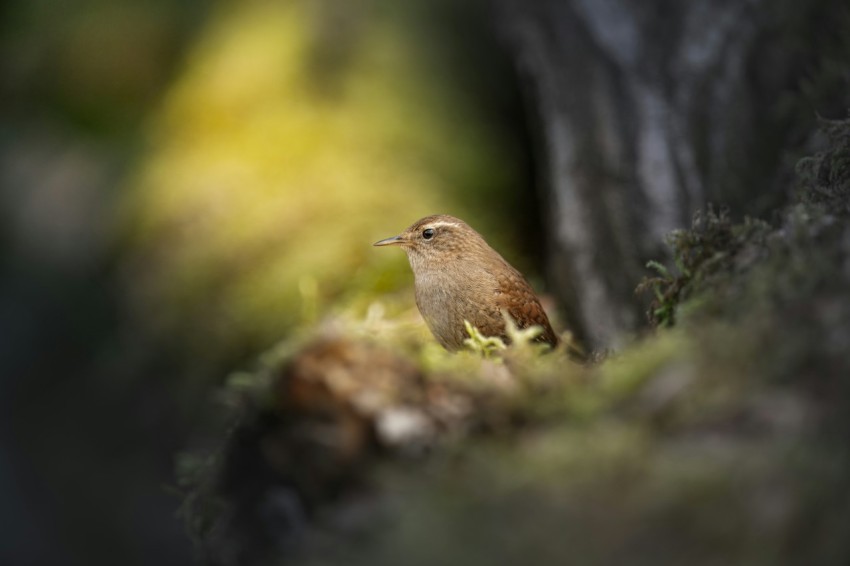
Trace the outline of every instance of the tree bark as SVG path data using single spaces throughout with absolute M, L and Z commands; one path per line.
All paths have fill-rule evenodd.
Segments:
M 592 347 L 615 347 L 642 324 L 644 307 L 634 293 L 634 283 L 646 274 L 645 262 L 666 257 L 665 236 L 672 230 L 688 226 L 693 213 L 710 202 L 730 207 L 733 213 L 759 213 L 781 201 L 783 194 L 767 195 L 763 191 L 782 175 L 783 155 L 800 135 L 787 101 L 823 56 L 823 48 L 847 21 L 840 2 L 825 0 L 803 6 L 783 0 L 697 0 L 685 3 L 668 0 L 652 0 L 638 3 L 625 0 L 503 0 L 499 5 L 501 18 L 534 119 L 540 144 L 538 150 L 546 211 L 549 277 L 575 331 Z M 808 129 L 819 102 L 829 94 L 816 92 L 801 103 L 808 106 Z M 828 108 L 839 108 L 848 101 L 845 93 L 838 102 Z

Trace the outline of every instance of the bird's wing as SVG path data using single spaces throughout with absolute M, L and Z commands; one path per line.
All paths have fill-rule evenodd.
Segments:
M 535 325 L 540 326 L 544 331 L 536 340 L 556 346 L 558 339 L 549 322 L 548 318 L 535 293 L 522 275 L 511 267 L 506 270 L 500 270 L 497 280 L 497 286 L 496 293 L 498 306 L 513 318 L 518 327 L 522 329 Z

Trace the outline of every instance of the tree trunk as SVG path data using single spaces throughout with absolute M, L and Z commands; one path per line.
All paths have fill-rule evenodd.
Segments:
M 538 152 L 544 188 L 549 275 L 575 332 L 592 347 L 615 347 L 642 323 L 644 307 L 634 294 L 634 283 L 646 274 L 645 262 L 666 257 L 665 234 L 689 225 L 692 214 L 710 202 L 730 207 L 733 214 L 761 212 L 781 201 L 782 193 L 764 194 L 764 186 L 774 186 L 782 174 L 782 151 L 801 143 L 799 121 L 809 130 L 815 110 L 832 111 L 847 103 L 846 94 L 829 91 L 835 78 L 822 68 L 823 54 L 848 22 L 841 2 L 825 0 L 803 6 L 783 0 L 697 0 L 685 3 L 668 0 L 629 1 L 625 0 L 504 0 L 499 4 L 501 20 L 515 57 L 540 139 Z M 801 97 L 798 92 L 803 77 L 827 86 Z

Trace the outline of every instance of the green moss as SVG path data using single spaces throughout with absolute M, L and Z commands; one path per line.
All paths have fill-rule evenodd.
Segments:
M 595 378 L 597 388 L 606 395 L 622 398 L 630 396 L 650 378 L 664 370 L 665 366 L 680 357 L 687 357 L 691 348 L 687 338 L 680 333 L 674 333 L 670 332 L 638 344 L 633 345 L 621 355 L 610 358 L 601 365 Z
M 847 346 L 850 341 L 850 245 L 850 226 L 840 193 L 845 177 L 821 171 L 835 164 L 845 138 L 840 136 L 811 169 L 830 198 L 803 199 L 778 212 L 772 225 L 754 219 L 735 224 L 725 214 L 710 212 L 697 218 L 692 229 L 672 236 L 678 266 L 656 268 L 660 277 L 650 282 L 673 308 L 676 328 L 660 329 L 615 355 L 586 366 L 571 362 L 565 347 L 542 356 L 521 339 L 491 360 L 471 352 L 451 355 L 435 347 L 430 337 L 383 316 L 377 306 L 365 321 L 352 316 L 336 325 L 335 335 L 370 353 L 369 357 L 342 356 L 342 364 L 310 376 L 331 383 L 363 359 L 370 359 L 355 382 L 367 385 L 364 393 L 381 396 L 382 388 L 369 389 L 368 381 L 394 359 L 406 360 L 390 381 L 405 384 L 390 402 L 418 416 L 436 417 L 429 444 L 387 445 L 361 454 L 356 468 L 341 466 L 342 474 L 312 490 L 299 554 L 268 552 L 270 563 L 331 564 L 567 564 L 708 565 L 842 564 L 850 560 L 850 548 L 844 535 L 850 515 L 850 453 L 845 446 L 850 429 L 850 387 Z M 298 463 L 301 475 L 320 477 L 328 471 L 286 444 L 292 433 L 304 434 L 312 421 L 273 404 L 243 406 L 241 433 L 226 440 L 229 448 L 264 444 L 256 439 L 278 439 L 271 444 Z M 311 351 L 310 337 L 264 370 L 236 381 L 267 390 L 286 367 Z M 238 544 L 255 549 L 269 543 L 233 528 L 207 529 L 203 545 Z M 221 525 L 220 490 L 197 496 L 199 517 L 191 525 Z M 289 477 L 280 473 L 270 477 L 249 476 L 250 485 L 278 489 Z M 322 426 L 339 420 L 339 416 L 323 404 Z M 323 428 L 316 450 L 335 437 Z M 261 524 L 264 508 L 247 506 Z M 230 460 L 230 466 L 244 467 L 244 458 Z M 231 493 L 225 503 L 246 503 Z
M 676 267 L 668 267 L 653 261 L 647 265 L 659 273 L 639 284 L 638 291 L 654 293 L 647 318 L 656 326 L 673 326 L 679 312 L 733 315 L 734 310 L 751 310 L 741 302 L 750 301 L 763 302 L 782 294 L 785 301 L 793 295 L 811 297 L 812 289 L 833 265 L 833 258 L 822 257 L 826 251 L 818 239 L 827 236 L 835 219 L 850 214 L 850 130 L 847 121 L 823 122 L 822 127 L 828 140 L 829 149 L 798 162 L 798 199 L 778 214 L 778 224 L 772 225 L 760 220 L 748 218 L 735 225 L 726 211 L 708 210 L 695 216 L 691 229 L 673 232 L 668 239 Z
M 850 213 L 850 162 L 850 137 L 846 121 L 830 121 L 822 120 L 822 128 L 828 140 L 829 149 L 807 158 L 802 159 L 798 162 L 796 170 L 800 180 L 799 197 L 802 202 L 819 207 L 827 211 Z

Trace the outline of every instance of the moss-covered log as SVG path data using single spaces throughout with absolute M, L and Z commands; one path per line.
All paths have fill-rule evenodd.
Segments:
M 800 163 L 799 198 L 776 213 L 772 222 L 749 220 L 735 225 L 719 212 L 700 216 L 693 228 L 671 237 L 677 265 L 658 269 L 663 275 L 644 284 L 660 301 L 651 314 L 670 323 L 619 354 L 587 366 L 570 362 L 564 350 L 541 356 L 521 340 L 499 360 L 443 354 L 400 326 L 338 325 L 270 357 L 255 374 L 237 376 L 228 391 L 239 419 L 218 454 L 189 467 L 185 512 L 210 564 L 673 564 L 845 564 L 850 558 L 850 449 L 850 356 L 850 213 L 850 121 L 825 124 L 831 148 Z

